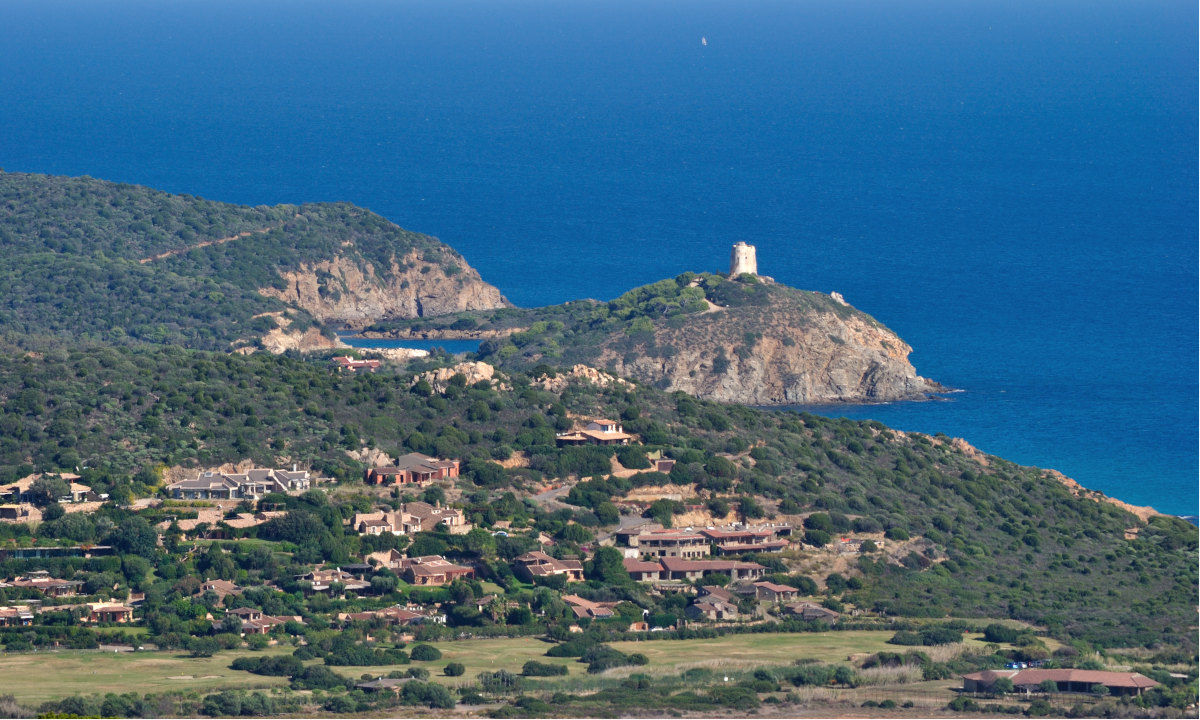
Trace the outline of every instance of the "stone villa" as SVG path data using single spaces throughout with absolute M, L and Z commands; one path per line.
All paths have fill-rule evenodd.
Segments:
M 466 522 L 463 511 L 457 508 L 437 506 L 422 502 L 404 503 L 397 511 L 383 510 L 370 513 L 357 513 L 352 517 L 351 526 L 355 532 L 365 535 L 377 535 L 390 534 L 399 536 L 434 530 L 440 524 L 445 524 L 451 534 L 465 534 L 470 531 L 471 525 Z

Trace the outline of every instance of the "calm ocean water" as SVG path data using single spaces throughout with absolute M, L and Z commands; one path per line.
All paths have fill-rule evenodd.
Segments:
M 586 296 L 609 299 L 629 287 L 688 270 L 722 269 L 736 239 L 758 245 L 760 271 L 790 285 L 842 294 L 911 342 L 918 371 L 964 391 L 943 402 L 829 410 L 906 429 L 952 434 L 1014 461 L 1057 468 L 1092 488 L 1178 514 L 1197 513 L 1197 6 L 1183 1 L 813 0 L 572 0 L 137 1 L 5 0 L 0 5 L 0 166 L 10 170 L 92 175 L 246 204 L 348 199 L 452 244 L 519 305 L 545 304 Z

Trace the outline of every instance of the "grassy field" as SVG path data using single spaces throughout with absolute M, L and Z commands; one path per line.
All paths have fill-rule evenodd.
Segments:
M 896 646 L 885 644 L 895 633 L 891 631 L 844 631 L 838 632 L 728 635 L 712 639 L 661 641 L 638 641 L 614 643 L 614 647 L 626 653 L 640 652 L 650 659 L 650 670 L 680 671 L 691 667 L 712 667 L 727 666 L 742 669 L 755 666 L 790 663 L 799 658 L 808 658 L 826 662 L 845 662 L 851 654 L 898 650 Z
M 0 655 L 0 676 L 4 692 L 11 692 L 22 702 L 32 703 L 78 694 L 133 691 L 146 694 L 174 690 L 211 690 L 235 687 L 268 687 L 286 684 L 286 678 L 262 677 L 228 668 L 235 657 L 262 654 L 245 651 L 222 652 L 211 658 L 189 658 L 182 652 L 101 653 L 94 651 L 64 651 L 48 653 Z M 639 672 L 671 675 L 696 666 L 742 671 L 765 665 L 786 665 L 801 657 L 827 662 L 846 662 L 852 655 L 905 649 L 886 643 L 893 631 L 847 631 L 839 632 L 729 635 L 713 639 L 629 641 L 612 644 L 625 653 L 641 652 L 649 658 L 648 666 L 615 669 L 593 679 Z M 433 679 L 455 685 L 473 682 L 478 673 L 503 669 L 518 673 L 528 659 L 568 666 L 570 678 L 586 678 L 585 666 L 572 658 L 550 658 L 543 655 L 550 646 L 537 637 L 459 640 L 435 643 L 444 655 L 440 660 L 403 666 L 335 667 L 331 669 L 354 680 L 365 674 L 377 676 L 408 667 L 424 667 L 430 671 Z M 461 662 L 467 670 L 461 678 L 446 678 L 441 671 L 448 662 Z M 291 652 L 290 646 L 262 651 L 266 653 Z M 967 645 L 983 645 L 978 638 L 970 638 Z
M 0 693 L 12 693 L 21 703 L 35 703 L 80 694 L 84 695 L 111 692 L 155 693 L 184 690 L 211 690 L 236 687 L 268 687 L 286 684 L 286 679 L 267 677 L 231 670 L 229 666 L 233 659 L 250 652 L 224 652 L 209 658 L 190 658 L 182 651 L 175 652 L 159 651 L 131 653 L 68 650 L 55 652 L 19 654 L 0 654 Z
M 846 631 L 842 632 L 726 635 L 715 639 L 630 641 L 613 643 L 613 647 L 627 653 L 640 652 L 650 658 L 648 666 L 612 670 L 610 674 L 624 675 L 629 672 L 674 673 L 691 667 L 727 665 L 739 669 L 765 665 L 788 664 L 799 658 L 812 658 L 827 662 L 844 661 L 852 654 L 902 649 L 885 643 L 894 633 L 890 631 Z M 499 638 L 442 642 L 434 644 L 443 654 L 442 660 L 413 664 L 430 669 L 436 679 L 447 662 L 461 662 L 466 670 L 462 678 L 441 678 L 456 684 L 473 680 L 479 672 L 503 669 L 518 673 L 527 660 L 566 665 L 570 676 L 585 675 L 585 666 L 573 658 L 544 657 L 549 644 L 537 638 Z M 356 676 L 362 673 L 384 674 L 396 668 L 390 667 L 334 668 Z

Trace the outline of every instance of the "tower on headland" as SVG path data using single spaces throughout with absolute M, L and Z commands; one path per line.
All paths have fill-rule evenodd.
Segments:
M 740 241 L 732 246 L 730 270 L 730 278 L 735 278 L 743 274 L 748 274 L 757 276 L 756 247 Z

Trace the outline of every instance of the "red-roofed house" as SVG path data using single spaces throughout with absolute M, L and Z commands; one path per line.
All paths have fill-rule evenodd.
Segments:
M 615 606 L 619 603 L 613 602 L 594 602 L 575 595 L 563 595 L 562 599 L 572 610 L 578 618 L 609 618 L 615 615 Z
M 460 464 L 459 460 L 444 460 L 426 456 L 418 453 L 410 453 L 397 458 L 395 465 L 373 468 L 366 473 L 367 484 L 384 485 L 403 485 L 414 484 L 421 485 L 441 480 L 459 478 Z
M 756 598 L 776 602 L 781 602 L 795 599 L 798 594 L 798 589 L 794 587 L 763 581 L 753 583 Z
M 708 595 L 698 599 L 685 609 L 685 613 L 691 618 L 704 618 L 710 620 L 730 620 L 737 619 L 739 615 L 737 607 L 731 602 L 712 595 Z
M 661 564 L 657 562 L 652 562 L 629 558 L 623 558 L 623 566 L 633 579 L 638 582 L 647 581 L 657 581 L 663 579 L 663 568 Z
M 516 574 L 524 579 L 531 581 L 536 578 L 560 575 L 566 576 L 567 582 L 581 582 L 583 578 L 582 563 L 578 560 L 560 560 L 540 551 L 531 551 L 515 558 Z
M 84 622 L 104 622 L 127 623 L 132 622 L 134 609 L 130 606 L 121 603 L 107 602 L 93 602 L 84 604 L 88 614 L 83 618 Z
M 347 356 L 341 356 L 333 358 L 334 367 L 339 371 L 354 372 L 361 370 L 369 372 L 373 372 L 381 367 L 381 361 L 377 359 L 358 359 Z
M 398 575 L 411 584 L 423 586 L 439 586 L 448 584 L 457 578 L 473 577 L 474 572 L 473 568 L 455 564 L 439 555 L 432 555 L 413 558 L 406 558 L 398 562 L 396 570 Z

